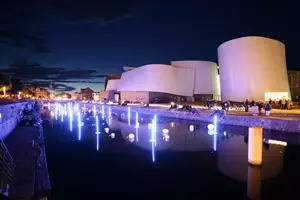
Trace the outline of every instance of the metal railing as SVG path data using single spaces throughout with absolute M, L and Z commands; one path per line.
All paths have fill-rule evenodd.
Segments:
M 0 194 L 5 194 L 6 196 L 10 196 L 10 194 L 12 194 L 13 183 L 14 169 L 15 168 L 14 165 L 13 160 L 11 156 L 2 139 L 0 139 Z

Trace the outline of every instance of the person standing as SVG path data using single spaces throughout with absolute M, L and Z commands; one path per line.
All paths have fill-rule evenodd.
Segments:
M 265 108 L 265 115 L 268 116 L 270 115 L 271 107 L 269 103 L 266 103 Z
M 245 105 L 245 112 L 248 112 L 249 110 L 249 103 L 248 99 L 246 99 L 245 103 L 244 107 Z

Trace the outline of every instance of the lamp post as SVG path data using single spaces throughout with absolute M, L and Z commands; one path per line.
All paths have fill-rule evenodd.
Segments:
M 6 87 L 4 86 L 2 87 L 4 98 L 6 95 Z

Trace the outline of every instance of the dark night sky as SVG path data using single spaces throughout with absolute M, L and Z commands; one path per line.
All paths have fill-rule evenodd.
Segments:
M 222 43 L 233 38 L 252 35 L 270 37 L 282 41 L 286 46 L 288 69 L 300 69 L 297 60 L 298 47 L 300 43 L 299 15 L 296 10 L 297 6 L 286 1 L 282 1 L 277 4 L 273 1 L 226 1 L 209 1 L 205 3 L 198 1 L 160 1 L 153 1 L 131 0 L 127 1 L 105 0 L 95 0 L 59 1 L 40 1 L 28 0 L 26 4 L 21 4 L 22 0 L 1 0 L 0 5 L 0 67 L 3 71 L 13 73 L 17 76 L 24 78 L 28 84 L 37 84 L 45 87 L 49 85 L 49 80 L 53 80 L 55 88 L 59 90 L 70 90 L 88 86 L 96 90 L 102 89 L 105 74 L 120 74 L 122 66 L 140 66 L 145 64 L 158 63 L 168 64 L 173 60 L 192 60 L 190 59 L 217 61 L 217 47 Z M 7 67 L 16 62 L 13 68 Z

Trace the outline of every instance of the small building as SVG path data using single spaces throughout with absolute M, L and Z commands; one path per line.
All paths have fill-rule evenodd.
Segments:
M 91 88 L 87 87 L 88 88 L 80 89 L 82 90 L 78 93 L 77 94 L 77 100 L 84 100 L 89 101 L 93 100 L 93 94 L 94 92 Z

